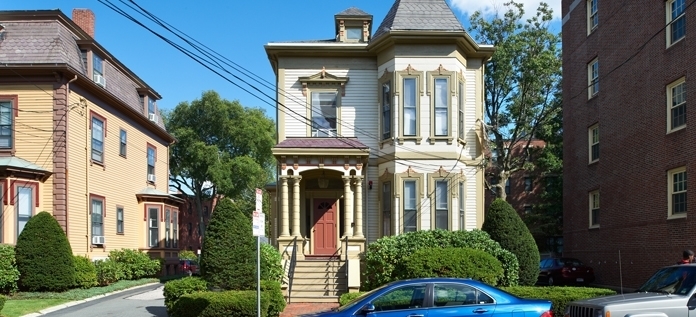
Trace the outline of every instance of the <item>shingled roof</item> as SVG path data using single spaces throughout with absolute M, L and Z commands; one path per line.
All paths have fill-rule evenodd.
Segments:
M 463 26 L 445 0 L 396 0 L 372 38 L 373 40 L 391 31 L 407 31 L 411 30 L 428 31 L 444 31 L 459 32 L 464 31 Z
M 371 16 L 370 14 L 356 7 L 351 7 L 349 8 L 336 14 L 336 16 Z

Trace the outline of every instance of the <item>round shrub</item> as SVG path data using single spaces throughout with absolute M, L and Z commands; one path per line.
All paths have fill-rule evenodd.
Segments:
M 129 280 L 134 280 L 143 278 L 156 276 L 161 271 L 161 262 L 156 259 L 151 259 L 146 253 L 133 249 L 122 249 L 118 250 L 111 250 L 108 257 L 117 263 L 119 263 L 122 270 L 122 279 Z
M 198 277 L 186 277 L 179 279 L 166 282 L 163 290 L 165 305 L 169 314 L 172 314 L 175 302 L 183 295 L 206 291 L 207 291 L 207 285 L 205 281 Z
M 282 313 L 286 306 L 286 301 L 282 291 L 280 282 L 276 281 L 262 280 L 261 283 L 261 290 L 263 294 L 268 296 L 269 302 L 269 306 L 267 312 L 267 317 L 278 317 Z
M 54 217 L 47 212 L 41 212 L 29 219 L 19 237 L 15 247 L 17 267 L 20 273 L 19 289 L 29 291 L 63 291 L 75 286 L 75 266 L 72 251 L 66 235 Z
M 88 257 L 76 255 L 74 256 L 75 270 L 75 286 L 79 288 L 87 289 L 98 285 L 97 277 L 96 268 L 94 264 Z
M 261 262 L 260 266 L 261 270 L 261 279 L 264 280 L 281 282 L 281 281 L 284 276 L 284 271 L 281 263 L 282 257 L 278 249 L 269 244 L 263 243 L 261 245 Z
M 179 260 L 186 260 L 197 261 L 198 259 L 198 257 L 193 251 L 189 250 L 182 250 L 184 251 L 180 251 L 178 255 L 179 256 Z
M 514 254 L 504 249 L 485 232 L 480 230 L 464 231 L 451 231 L 439 230 L 425 230 L 406 233 L 395 236 L 383 237 L 368 245 L 364 254 L 365 266 L 362 287 L 366 290 L 371 290 L 387 283 L 405 278 L 406 271 L 404 267 L 405 259 L 420 249 L 429 248 L 443 248 L 447 247 L 468 248 L 484 251 L 497 259 L 501 262 L 504 272 L 503 276 L 496 286 L 512 286 L 518 284 L 518 262 Z
M 171 317 L 207 317 L 230 316 L 257 316 L 257 300 L 256 291 L 247 290 L 247 291 L 204 292 L 185 295 L 175 302 L 172 312 Z M 261 301 L 261 316 L 266 317 L 270 301 L 268 296 L 262 292 Z
M 201 275 L 211 289 L 232 290 L 245 290 L 254 289 L 256 285 L 256 242 L 252 234 L 251 217 L 246 215 L 254 208 L 242 202 L 233 202 L 228 199 L 222 199 L 214 211 L 206 232 L 201 253 Z
M 94 262 L 97 277 L 97 281 L 100 286 L 106 286 L 116 282 L 123 279 L 123 269 L 121 264 L 108 258 L 105 260 L 99 260 Z
M 491 204 L 485 218 L 482 229 L 488 233 L 492 239 L 496 241 L 505 249 L 513 253 L 517 258 L 519 265 L 519 283 L 522 285 L 534 285 L 538 278 L 540 257 L 537 245 L 532 235 L 526 225 L 511 205 L 503 199 L 496 199 Z
M 419 250 L 405 260 L 404 266 L 406 270 L 406 277 L 412 278 L 433 277 L 445 277 L 470 278 L 481 281 L 488 284 L 497 285 L 499 280 L 503 278 L 504 272 L 500 261 L 491 255 L 483 251 L 467 248 L 427 248 Z
M 0 294 L 7 294 L 15 292 L 17 289 L 17 282 L 19 278 L 19 272 L 16 266 L 15 253 L 14 246 L 8 245 L 0 244 Z

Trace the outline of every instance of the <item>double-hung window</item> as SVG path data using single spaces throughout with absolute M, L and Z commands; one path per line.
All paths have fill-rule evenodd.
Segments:
M 170 248 L 171 246 L 171 213 L 170 209 L 166 209 L 165 212 L 165 220 L 164 218 L 165 224 L 165 248 Z
M 147 169 L 148 179 L 150 179 L 150 175 L 155 175 L 155 168 L 156 154 L 156 150 L 154 147 L 148 146 L 147 149 Z
M 105 82 L 103 78 L 104 74 L 103 63 L 103 59 L 98 55 L 94 53 L 92 53 L 93 59 L 93 81 L 101 85 Z
M 687 172 L 685 167 L 674 169 L 668 172 L 669 182 L 669 209 L 670 213 L 669 216 L 680 215 L 686 214 L 687 210 Z
M 590 227 L 595 227 L 599 226 L 600 206 L 600 194 L 598 190 L 597 190 L 590 193 Z
M 382 84 L 382 137 L 383 140 L 391 138 L 391 119 L 392 115 L 391 108 L 391 104 L 392 100 L 391 95 L 391 83 L 392 82 L 388 81 Z
M 150 207 L 148 209 L 148 247 L 159 247 L 159 215 L 160 211 L 158 208 Z
M 588 30 L 588 34 L 595 30 L 597 28 L 599 20 L 598 19 L 598 0 L 587 0 L 587 4 Z
M 465 139 L 464 124 L 465 112 L 464 99 L 465 101 L 464 94 L 465 94 L 463 81 L 459 81 L 458 88 L 458 106 L 457 104 L 458 110 L 458 137 L 461 141 Z
M 120 135 L 119 154 L 124 157 L 125 157 L 127 153 L 126 151 L 127 149 L 127 133 L 125 130 L 121 129 L 120 131 Z
M 459 208 L 459 230 L 465 230 L 465 216 L 466 212 L 465 203 L 465 186 L 464 182 L 459 182 L 459 196 L 458 200 Z
M 403 102 L 403 136 L 416 136 L 417 134 L 418 117 L 417 110 L 417 78 L 403 78 L 403 90 L 402 94 Z
M 14 107 L 17 107 L 17 105 L 13 104 L 13 100 L 0 100 L 0 149 L 13 149 L 14 137 L 13 138 L 14 131 L 14 113 L 15 115 Z
M 414 180 L 406 180 L 403 184 L 403 202 L 404 206 L 403 211 L 403 232 L 413 232 L 417 230 L 417 211 L 418 207 L 417 200 L 417 182 Z
M 123 234 L 124 232 L 124 208 L 122 207 L 117 207 L 116 214 L 116 233 L 119 234 Z
M 105 120 L 95 115 L 92 115 L 92 120 L 91 124 L 92 128 L 91 154 L 92 161 L 100 163 L 104 163 L 104 146 L 105 124 Z
M 667 21 L 667 45 L 669 46 L 682 39 L 685 37 L 686 29 L 686 18 L 685 14 L 686 6 L 686 0 L 670 0 L 666 1 Z
M 433 101 L 434 103 L 434 118 L 433 122 L 434 128 L 434 136 L 447 136 L 449 129 L 448 125 L 449 117 L 449 102 L 448 104 L 449 93 L 448 86 L 449 88 L 448 78 L 434 78 L 434 85 L 435 88 Z
M 338 132 L 337 127 L 337 106 L 338 92 L 335 91 L 325 92 L 312 92 L 311 99 L 312 137 L 336 137 Z
M 173 210 L 172 213 L 172 226 L 173 230 L 172 239 L 173 243 L 172 247 L 174 248 L 178 248 L 179 235 L 178 224 L 178 211 Z
M 91 200 L 91 233 L 93 240 L 93 245 L 95 240 L 94 237 L 104 236 L 104 202 L 103 198 L 97 198 L 93 197 Z
M 435 195 L 434 199 L 435 203 L 435 216 L 434 214 L 435 226 L 434 224 L 435 229 L 449 230 L 449 213 L 448 192 L 449 192 L 447 180 L 435 180 Z
M 33 215 L 35 206 L 35 195 L 34 191 L 36 187 L 30 186 L 16 185 L 17 194 L 15 206 L 17 214 L 17 226 L 16 237 L 18 237 L 23 230 L 26 224 Z
M 668 86 L 667 92 L 669 109 L 668 107 L 668 131 L 676 130 L 685 126 L 687 118 L 686 113 L 686 84 L 683 78 Z
M 599 93 L 599 66 L 598 59 L 594 59 L 593 61 L 588 64 L 588 98 L 592 98 L 594 96 Z
M 148 114 L 155 114 L 156 108 L 156 103 L 154 98 L 150 97 L 148 97 Z
M 392 210 L 391 206 L 393 205 L 391 200 L 392 194 L 391 182 L 384 182 L 382 185 L 382 236 L 390 236 L 391 234 Z
M 599 144 L 599 126 L 596 124 L 589 128 L 588 138 L 589 136 L 589 162 L 591 163 L 595 162 L 599 160 L 600 151 Z

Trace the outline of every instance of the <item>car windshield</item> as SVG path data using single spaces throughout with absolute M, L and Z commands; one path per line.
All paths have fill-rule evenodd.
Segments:
M 696 266 L 686 265 L 680 266 L 673 266 L 660 269 L 644 284 L 636 292 L 652 292 L 684 295 L 689 294 L 691 290 L 696 284 Z

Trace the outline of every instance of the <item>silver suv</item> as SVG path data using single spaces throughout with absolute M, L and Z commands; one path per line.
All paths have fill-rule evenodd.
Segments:
M 694 287 L 696 283 L 696 264 L 687 264 L 685 265 L 672 265 L 658 270 L 646 283 L 633 293 L 607 296 L 575 301 L 568 304 L 565 313 L 565 317 L 617 317 L 632 316 L 651 317 L 655 316 L 670 317 L 680 316 L 685 317 L 696 317 L 696 296 Z

